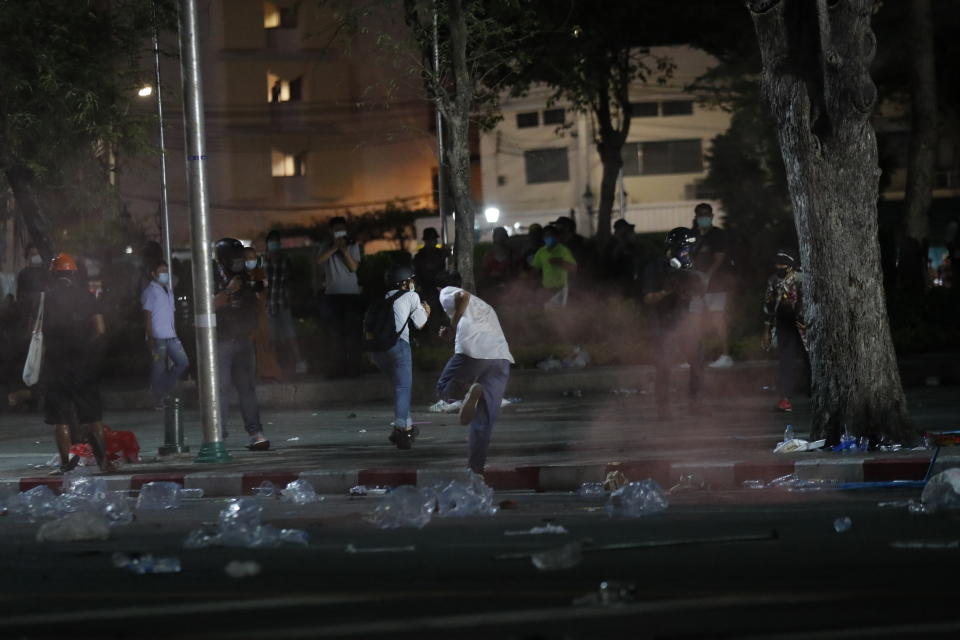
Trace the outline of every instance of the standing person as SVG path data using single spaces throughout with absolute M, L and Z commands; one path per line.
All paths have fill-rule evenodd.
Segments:
M 640 276 L 640 257 L 638 248 L 636 244 L 635 226 L 620 218 L 613 224 L 613 234 L 604 250 L 604 262 L 607 278 L 616 284 L 622 295 L 629 297 L 635 294 L 636 283 Z
M 692 230 L 680 226 L 670 231 L 666 239 L 666 253 L 648 264 L 644 273 L 643 302 L 654 309 L 655 331 L 654 335 L 656 380 L 655 391 L 659 419 L 671 419 L 669 400 L 670 374 L 673 366 L 685 362 L 689 363 L 689 395 L 692 411 L 697 412 L 700 407 L 700 395 L 704 370 L 700 314 L 691 310 L 691 302 L 698 301 L 703 293 L 703 276 L 694 270 L 693 250 L 698 238 Z
M 217 327 L 217 342 L 216 347 L 219 378 L 219 399 L 221 410 L 221 431 L 223 438 L 227 437 L 228 394 L 231 387 L 236 389 L 245 429 L 250 437 L 247 448 L 253 451 L 264 451 L 269 449 L 270 443 L 263 433 L 255 385 L 255 347 L 253 338 L 258 322 L 257 310 L 256 283 L 246 274 L 244 266 L 244 249 L 241 241 L 231 238 L 223 238 L 215 244 L 216 261 L 214 267 L 216 293 L 214 299 Z
M 417 434 L 410 414 L 412 379 L 412 357 L 408 327 L 411 323 L 418 329 L 425 325 L 431 312 L 429 304 L 422 301 L 417 293 L 414 272 L 407 265 L 393 265 L 385 272 L 385 282 L 388 289 L 383 302 L 373 304 L 364 319 L 363 330 L 371 350 L 371 357 L 379 369 L 391 378 L 394 386 L 394 418 L 389 439 L 399 449 L 410 449 Z
M 714 368 L 727 368 L 734 364 L 729 352 L 727 317 L 727 309 L 728 295 L 732 287 L 731 279 L 732 275 L 728 267 L 728 253 L 727 236 L 723 230 L 713 226 L 714 215 L 712 206 L 708 203 L 700 203 L 695 208 L 694 230 L 698 239 L 694 251 L 694 269 L 705 275 L 706 291 L 702 302 L 704 309 L 704 330 L 716 330 L 720 343 L 721 355 L 707 366 Z
M 498 227 L 493 230 L 492 237 L 493 243 L 483 256 L 480 267 L 480 283 L 487 296 L 491 298 L 501 295 L 509 284 L 517 276 L 520 265 L 520 257 L 509 245 L 509 236 L 505 227 Z
M 533 268 L 541 271 L 542 277 L 541 282 L 543 288 L 547 294 L 547 299 L 544 306 L 549 309 L 567 306 L 569 292 L 569 275 L 577 271 L 577 263 L 569 249 L 560 242 L 560 233 L 556 227 L 549 226 L 544 229 L 544 245 L 534 254 L 531 264 Z
M 155 408 L 162 408 L 164 400 L 173 389 L 180 377 L 189 366 L 189 360 L 175 330 L 175 303 L 168 265 L 161 260 L 150 272 L 151 281 L 141 293 L 141 307 L 144 313 L 144 324 L 146 332 L 146 340 L 152 359 L 150 382 Z
M 329 222 L 331 237 L 327 243 L 321 246 L 317 261 L 324 269 L 326 285 L 324 298 L 334 319 L 335 346 L 333 350 L 335 375 L 351 375 L 359 372 L 361 367 L 360 356 L 360 338 L 357 330 L 363 314 L 363 303 L 357 273 L 361 260 L 361 246 L 349 238 L 345 217 L 334 217 Z
M 44 351 L 41 373 L 45 390 L 45 422 L 53 427 L 60 460 L 60 468 L 54 473 L 63 473 L 75 466 L 77 460 L 71 460 L 69 452 L 73 440 L 70 426 L 75 420 L 78 426 L 77 440 L 89 442 L 101 472 L 110 472 L 116 470 L 108 458 L 104 439 L 99 381 L 105 331 L 105 322 L 97 301 L 79 275 L 76 262 L 70 254 L 60 253 L 51 262 L 51 284 L 45 298 L 43 319 Z
M 281 253 L 281 237 L 278 231 L 272 230 L 266 238 L 267 252 L 264 267 L 267 277 L 267 313 L 271 340 L 280 361 L 293 361 L 295 373 L 300 374 L 306 373 L 307 366 L 301 355 L 290 304 L 289 281 L 291 269 L 290 260 Z
M 432 227 L 426 227 L 422 233 L 422 246 L 413 258 L 413 267 L 421 295 L 431 307 L 437 308 L 439 304 L 436 281 L 437 276 L 445 271 L 449 252 L 448 248 L 439 244 L 439 235 L 436 229 Z M 436 336 L 441 319 L 439 314 L 434 314 L 428 319 L 427 328 L 427 335 Z
M 543 226 L 537 223 L 533 223 L 528 227 L 527 242 L 522 255 L 523 268 L 526 270 L 532 269 L 532 261 L 534 256 L 541 247 L 544 246 L 543 233 Z
M 448 285 L 441 289 L 439 297 L 442 307 L 451 320 L 450 332 L 455 336 L 454 354 L 447 363 L 437 383 L 438 395 L 447 402 L 463 396 L 460 418 L 461 425 L 470 425 L 468 443 L 468 466 L 474 473 L 483 474 L 493 428 L 499 415 L 501 404 L 509 377 L 510 365 L 514 362 L 496 313 L 490 305 L 461 288 L 458 274 L 451 274 Z
M 779 249 L 774 258 L 774 273 L 768 278 L 763 307 L 765 331 L 762 340 L 763 349 L 777 349 L 779 359 L 778 378 L 778 387 L 781 397 L 775 408 L 789 413 L 793 407 L 789 397 L 795 389 L 798 361 L 807 362 L 807 338 L 803 310 L 802 273 L 796 253 L 791 249 Z

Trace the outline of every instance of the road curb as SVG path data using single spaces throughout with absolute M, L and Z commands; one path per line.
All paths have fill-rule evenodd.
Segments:
M 685 476 L 690 476 L 714 489 L 733 489 L 743 487 L 746 481 L 767 482 L 786 475 L 795 474 L 801 479 L 845 482 L 907 480 L 923 480 L 929 466 L 929 457 L 910 456 L 898 458 L 830 458 L 779 460 L 673 462 L 653 459 L 565 465 L 528 466 L 512 468 L 490 468 L 484 473 L 487 484 L 497 490 L 574 491 L 584 482 L 601 482 L 610 471 L 620 471 L 631 480 L 653 479 L 666 489 L 673 486 Z M 296 479 L 308 480 L 320 494 L 346 494 L 351 487 L 360 484 L 369 487 L 391 487 L 405 484 L 428 486 L 466 477 L 464 469 L 417 469 L 383 468 L 355 470 L 331 470 L 219 472 L 214 471 L 135 474 L 106 476 L 109 490 L 137 490 L 148 482 L 159 481 L 177 482 L 187 488 L 202 489 L 207 497 L 232 497 L 250 495 L 265 481 L 279 488 Z M 27 477 L 0 479 L 0 495 L 24 491 L 43 485 L 59 492 L 62 477 Z M 960 466 L 960 455 L 941 455 L 935 466 L 935 472 Z

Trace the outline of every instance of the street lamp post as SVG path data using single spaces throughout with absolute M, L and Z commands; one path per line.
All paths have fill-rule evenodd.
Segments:
M 591 237 L 594 233 L 593 208 L 595 202 L 595 198 L 588 183 L 582 196 L 582 201 L 587 215 L 588 225 L 588 233 Z
M 168 193 L 167 170 L 161 83 L 160 56 L 158 26 L 155 24 L 153 39 L 155 70 L 155 87 L 159 135 L 160 169 L 161 222 L 162 226 L 164 259 L 172 273 L 172 257 L 170 223 L 168 203 Z

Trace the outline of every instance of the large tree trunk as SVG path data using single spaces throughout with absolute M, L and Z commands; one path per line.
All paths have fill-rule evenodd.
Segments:
M 49 223 L 42 212 L 33 191 L 33 173 L 28 169 L 20 167 L 14 167 L 6 170 L 4 174 L 13 194 L 18 212 L 32 243 L 35 244 L 43 257 L 49 259 L 53 257 L 53 249 L 48 232 Z
M 747 0 L 755 25 L 763 60 L 762 82 L 765 96 L 776 120 L 801 249 L 814 395 L 811 438 L 836 443 L 845 430 L 856 436 L 866 435 L 876 440 L 884 436 L 900 443 L 915 438 L 907 411 L 886 314 L 877 231 L 878 164 L 875 134 L 869 120 L 877 94 L 868 70 L 877 44 L 869 23 L 874 0 Z
M 911 96 L 911 131 L 905 201 L 904 235 L 900 255 L 898 269 L 901 288 L 913 293 L 925 292 L 927 280 L 927 241 L 929 229 L 929 209 L 932 198 L 937 146 L 937 97 L 934 50 L 934 38 L 930 0 L 910 0 L 910 13 L 912 89 Z
M 605 247 L 611 235 L 611 227 L 612 211 L 616 197 L 619 174 L 623 164 L 621 152 L 623 144 L 615 146 L 610 142 L 600 141 L 597 146 L 602 165 L 602 173 L 597 214 L 597 246 Z

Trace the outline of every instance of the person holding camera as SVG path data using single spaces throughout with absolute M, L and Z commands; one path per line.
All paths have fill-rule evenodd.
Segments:
M 328 227 L 333 238 L 321 247 L 316 262 L 323 267 L 326 285 L 324 299 L 334 324 L 335 348 L 331 351 L 335 359 L 333 371 L 336 375 L 349 376 L 361 372 L 360 344 L 356 328 L 363 316 L 363 302 L 357 273 L 362 257 L 361 246 L 349 238 L 345 217 L 338 216 L 330 219 Z
M 228 435 L 226 415 L 228 410 L 228 394 L 231 386 L 236 389 L 244 425 L 250 440 L 247 448 L 253 451 L 264 451 L 269 449 L 270 443 L 263 433 L 255 387 L 255 351 L 254 336 L 258 322 L 258 303 L 257 294 L 263 287 L 262 282 L 253 280 L 245 269 L 244 248 L 241 242 L 233 238 L 223 238 L 215 244 L 216 259 L 214 271 L 216 291 L 214 300 L 217 324 L 217 360 L 219 375 L 219 395 L 221 411 L 221 430 L 224 438 Z
M 697 234 L 688 228 L 678 227 L 668 232 L 665 253 L 647 265 L 644 274 L 643 303 L 653 309 L 656 378 L 655 389 L 658 418 L 670 419 L 669 390 L 671 367 L 688 362 L 690 371 L 689 394 L 692 410 L 698 413 L 704 370 L 704 362 L 699 308 L 704 289 L 704 276 L 694 269 L 693 251 L 698 239 Z

